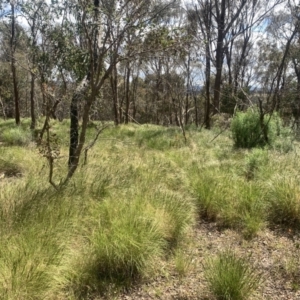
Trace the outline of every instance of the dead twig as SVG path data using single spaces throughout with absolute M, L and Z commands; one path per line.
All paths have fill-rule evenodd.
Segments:
M 103 131 L 105 129 L 109 127 L 111 125 L 106 125 L 104 126 L 99 129 L 98 129 L 97 133 L 91 143 L 88 145 L 83 149 L 84 153 L 84 160 L 83 164 L 86 165 L 87 161 L 87 157 L 88 151 L 89 150 L 94 146 L 97 141 L 99 136 Z

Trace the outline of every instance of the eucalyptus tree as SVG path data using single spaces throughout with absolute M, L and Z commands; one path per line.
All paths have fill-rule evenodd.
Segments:
M 17 42 L 16 37 L 16 8 L 18 4 L 17 0 L 10 0 L 10 6 L 11 12 L 10 10 L 11 26 L 10 48 L 10 50 L 11 70 L 12 74 L 13 84 L 14 99 L 15 105 L 15 121 L 18 126 L 20 123 L 20 109 L 19 105 L 20 101 L 18 86 L 18 81 L 16 67 L 16 56 L 15 58 L 16 46 Z
M 45 35 L 44 29 L 46 22 L 45 20 L 48 16 L 49 11 L 48 6 L 45 1 L 41 0 L 37 1 L 30 1 L 22 0 L 20 3 L 20 10 L 22 15 L 26 20 L 29 27 L 29 41 L 28 45 L 29 51 L 28 57 L 29 62 L 28 69 L 30 73 L 30 107 L 31 123 L 30 128 L 34 129 L 36 125 L 36 120 L 35 105 L 36 107 L 35 98 L 35 88 L 37 76 L 38 66 L 37 67 L 39 57 L 40 49 L 38 44 L 39 32 L 40 34 L 40 40 L 39 42 L 41 46 L 43 40 L 45 40 L 45 36 L 41 37 L 41 30 Z
M 276 0 L 272 1 L 262 0 L 238 0 L 234 1 L 224 0 L 198 0 L 190 3 L 187 7 L 190 17 L 193 21 L 197 23 L 196 33 L 199 43 L 202 43 L 204 55 L 201 60 L 205 61 L 205 82 L 206 98 L 205 127 L 210 128 L 210 115 L 220 112 L 221 105 L 222 85 L 225 75 L 227 76 L 228 84 L 233 87 L 234 93 L 237 93 L 238 86 L 242 86 L 245 81 L 247 62 L 247 57 L 251 56 L 250 52 L 256 38 L 252 33 L 255 28 L 259 28 L 264 20 L 268 17 L 274 8 L 285 0 Z M 213 100 L 210 102 L 211 93 L 210 88 L 212 78 L 214 79 L 213 86 Z
M 174 1 L 162 1 L 136 0 L 132 1 L 114 0 L 100 0 L 88 1 L 84 0 L 72 1 L 69 0 L 62 3 L 57 1 L 56 6 L 62 13 L 67 15 L 65 24 L 70 28 L 74 30 L 74 38 L 69 41 L 72 48 L 81 62 L 79 70 L 79 76 L 75 79 L 77 86 L 72 97 L 70 108 L 70 116 L 71 120 L 70 127 L 69 168 L 65 181 L 66 182 L 72 177 L 78 166 L 80 157 L 85 145 L 86 133 L 89 117 L 91 107 L 103 87 L 105 82 L 109 77 L 118 63 L 135 57 L 145 50 L 139 44 L 135 44 L 129 51 L 124 51 L 126 41 L 126 37 L 129 32 L 135 30 L 136 35 L 142 36 L 144 31 L 149 30 L 148 28 L 159 26 L 158 20 L 172 5 Z M 82 123 L 79 131 L 79 103 L 83 101 L 82 116 Z
M 0 88 L 5 96 L 2 96 L 3 112 L 4 110 L 6 116 L 10 118 L 15 118 L 16 124 L 20 125 L 21 110 L 22 106 L 26 110 L 27 77 L 26 64 L 27 64 L 24 50 L 28 41 L 27 35 L 22 25 L 18 20 L 19 2 L 10 1 L 12 2 L 2 2 L 2 11 L 0 21 L 1 21 L 0 26 L 1 27 L 0 34 L 1 42 L 0 47 L 1 57 L 0 57 L 2 73 L 2 83 Z M 6 84 L 7 80 L 10 84 Z M 20 102 L 24 99 L 23 103 Z

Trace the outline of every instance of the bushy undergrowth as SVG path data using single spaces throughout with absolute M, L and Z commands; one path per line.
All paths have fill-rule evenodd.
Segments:
M 211 292 L 219 300 L 243 300 L 248 299 L 251 294 L 257 289 L 261 281 L 261 277 L 251 265 L 249 259 L 241 258 L 236 255 L 231 251 L 227 250 L 227 251 L 220 253 L 217 258 L 208 260 L 205 267 L 205 276 L 209 284 Z
M 266 114 L 263 119 L 263 123 L 261 122 L 260 117 L 260 113 L 255 109 L 249 109 L 245 112 L 237 112 L 233 118 L 231 124 L 231 128 L 232 136 L 234 143 L 237 148 L 246 148 L 261 147 L 267 145 L 272 145 L 278 133 L 278 126 L 280 125 L 278 119 L 279 117 L 275 114 L 271 116 Z

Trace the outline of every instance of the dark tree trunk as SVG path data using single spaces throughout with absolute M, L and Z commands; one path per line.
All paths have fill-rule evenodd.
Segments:
M 236 66 L 235 65 L 234 78 L 234 94 L 238 93 L 237 92 L 238 86 L 238 81 L 241 70 L 243 76 L 243 72 L 242 68 L 245 60 L 247 56 L 247 49 L 251 35 L 250 37 L 250 34 L 246 34 L 244 37 L 242 49 L 240 57 Z
M 15 105 L 15 121 L 18 126 L 20 123 L 20 118 L 19 99 L 19 95 L 17 78 L 15 62 L 15 49 L 16 45 L 15 28 L 15 6 L 13 2 L 11 2 L 11 11 L 12 15 L 11 26 L 11 68 L 13 80 L 13 86 Z
M 187 82 L 186 89 L 185 106 L 185 113 L 184 111 L 185 119 L 185 125 L 187 125 L 189 120 L 189 111 L 188 113 L 189 107 L 189 100 L 192 86 L 191 88 L 190 83 L 190 63 L 191 59 L 190 56 L 190 52 L 188 53 L 187 70 Z
M 129 122 L 129 116 L 130 98 L 130 80 L 131 72 L 130 65 L 128 62 L 127 66 L 126 75 L 125 93 L 125 124 L 128 124 Z
M 117 68 L 118 67 L 114 66 L 113 71 L 110 77 L 110 81 L 111 85 L 113 100 L 113 105 L 114 119 L 114 123 L 116 126 L 119 125 L 120 121 L 119 119 L 118 102 L 118 85 L 117 87 L 118 80 L 117 76 L 118 76 L 117 72 Z
M 213 107 L 213 113 L 215 114 L 219 112 L 220 110 L 220 98 L 222 79 L 222 72 L 224 53 L 224 44 L 223 46 L 224 40 L 225 20 L 226 2 L 227 1 L 223 0 L 221 2 L 221 10 L 217 9 L 217 16 L 218 30 L 217 37 L 216 58 L 216 73 L 214 90 Z
M 69 161 L 68 163 L 69 169 L 73 167 L 77 162 L 78 164 L 78 159 L 76 155 L 76 149 L 77 151 L 79 133 L 78 104 L 79 100 L 81 100 L 83 95 L 85 95 L 88 88 L 89 82 L 87 78 L 88 77 L 85 77 L 80 84 L 74 93 L 71 101 L 70 110 L 70 135 L 69 156 Z
M 205 127 L 206 129 L 210 129 L 211 125 L 210 124 L 210 81 L 211 66 L 209 65 L 211 64 L 210 53 L 209 45 L 207 42 L 206 47 L 206 65 L 205 74 L 206 78 L 205 87 L 205 95 L 206 93 L 205 102 L 205 114 L 204 119 Z
M 35 76 L 32 72 L 31 75 L 31 80 L 30 97 L 30 108 L 31 122 L 30 129 L 34 130 L 36 126 L 35 109 L 34 91 L 35 89 Z

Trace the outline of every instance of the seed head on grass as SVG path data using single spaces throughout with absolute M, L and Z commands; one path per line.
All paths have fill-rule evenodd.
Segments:
M 248 259 L 240 258 L 236 256 L 233 252 L 227 250 L 218 255 L 217 258 L 208 260 L 205 267 L 206 267 L 205 276 L 208 282 L 210 290 L 218 300 L 243 300 L 248 299 L 251 294 L 255 291 L 261 282 L 261 277 L 251 265 Z

